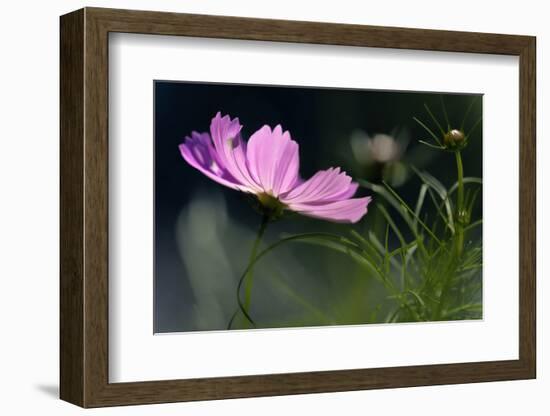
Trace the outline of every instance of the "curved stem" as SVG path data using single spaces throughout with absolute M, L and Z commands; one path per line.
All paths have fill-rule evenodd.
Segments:
M 259 247 L 263 236 L 267 227 L 269 220 L 269 216 L 263 215 L 261 224 L 254 242 L 249 259 L 245 281 L 245 298 L 243 307 L 246 314 L 248 314 L 251 302 L 252 291 L 253 283 L 253 267 L 257 253 Z
M 350 250 L 359 254 L 361 251 L 360 247 L 340 236 L 327 233 L 307 233 L 284 238 L 275 242 L 257 254 L 251 260 L 241 276 L 237 288 L 237 295 L 238 309 L 232 316 L 228 324 L 227 329 L 232 329 L 233 324 L 239 312 L 242 314 L 247 321 L 247 325 L 257 326 L 254 321 L 246 309 L 240 295 L 243 284 L 250 271 L 261 258 L 280 246 L 289 242 L 296 241 L 306 241 L 311 239 L 313 240 L 321 238 L 327 239 L 327 241 L 332 241 L 337 242 L 345 246 Z

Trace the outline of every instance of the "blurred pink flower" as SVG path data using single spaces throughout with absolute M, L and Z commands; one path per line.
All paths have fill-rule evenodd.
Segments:
M 242 126 L 237 118 L 233 119 L 218 112 L 211 122 L 210 133 L 192 132 L 179 147 L 183 158 L 192 166 L 213 180 L 227 187 L 257 196 L 258 200 L 267 208 L 276 207 L 297 212 L 307 216 L 337 222 L 354 223 L 360 220 L 367 212 L 371 197 L 352 198 L 358 187 L 345 172 L 335 168 L 319 171 L 306 181 L 299 177 L 299 144 L 291 139 L 290 133 L 278 125 L 272 130 L 267 124 L 254 133 L 246 143 L 242 138 L 241 133 Z

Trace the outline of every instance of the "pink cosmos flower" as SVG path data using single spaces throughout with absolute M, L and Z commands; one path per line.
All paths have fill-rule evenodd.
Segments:
M 371 197 L 352 198 L 358 187 L 345 172 L 335 168 L 319 171 L 306 181 L 299 177 L 299 144 L 291 139 L 290 133 L 278 125 L 273 129 L 265 125 L 253 134 L 247 142 L 242 139 L 241 132 L 242 126 L 237 118 L 232 119 L 226 114 L 223 118 L 219 111 L 211 121 L 210 133 L 200 133 L 193 131 L 179 147 L 183 158 L 192 166 L 213 180 L 225 186 L 245 193 L 254 194 L 265 207 L 272 209 L 290 210 L 315 218 L 344 223 L 354 223 L 360 220 L 367 212 Z

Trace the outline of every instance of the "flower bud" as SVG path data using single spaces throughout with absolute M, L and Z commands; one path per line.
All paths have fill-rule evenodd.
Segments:
M 465 135 L 463 131 L 457 129 L 453 129 L 449 131 L 444 135 L 444 145 L 448 148 L 454 149 L 463 147 L 465 144 Z

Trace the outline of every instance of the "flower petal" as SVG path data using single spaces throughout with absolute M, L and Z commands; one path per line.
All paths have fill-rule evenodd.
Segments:
M 349 199 L 354 195 L 358 188 L 358 184 L 353 182 L 351 178 L 345 172 L 341 172 L 339 168 L 330 168 L 327 170 L 319 171 L 308 180 L 298 185 L 289 192 L 280 196 L 280 200 L 290 209 L 312 217 L 338 222 L 358 222 L 367 211 L 367 205 L 372 201 L 370 197 Z
M 273 181 L 274 195 L 277 196 L 290 190 L 294 187 L 299 179 L 299 147 L 298 143 L 290 139 L 279 161 Z
M 299 148 L 297 143 L 292 140 L 288 131 L 284 131 L 280 125 L 276 126 L 272 131 L 269 126 L 265 125 L 253 134 L 249 139 L 247 152 L 248 166 L 253 179 L 262 187 L 263 191 L 276 197 L 281 193 L 286 192 L 292 188 L 298 179 L 299 161 Z
M 228 172 L 241 184 L 246 187 L 249 191 L 254 193 L 261 192 L 261 189 L 251 176 L 246 159 L 246 144 L 242 139 L 240 132 L 242 128 L 238 118 L 232 119 L 227 115 L 223 117 L 219 111 L 212 120 L 210 128 L 215 150 L 219 159 L 225 166 Z
M 367 212 L 367 207 L 373 198 L 369 197 L 364 197 L 362 198 L 355 198 L 319 204 L 303 204 L 297 203 L 289 204 L 289 208 L 304 215 L 315 218 L 344 223 L 357 223 Z
M 245 191 L 244 187 L 229 173 L 221 161 L 217 157 L 217 153 L 213 147 L 209 134 L 205 133 L 192 132 L 191 137 L 186 137 L 185 142 L 179 145 L 180 151 L 186 162 L 213 180 L 223 185 L 233 189 Z
M 281 200 L 285 203 L 330 202 L 350 198 L 354 194 L 357 189 L 357 184 L 353 183 L 351 178 L 345 172 L 341 172 L 339 168 L 330 168 L 330 169 L 318 172 L 311 178 L 284 195 L 281 195 Z

